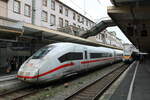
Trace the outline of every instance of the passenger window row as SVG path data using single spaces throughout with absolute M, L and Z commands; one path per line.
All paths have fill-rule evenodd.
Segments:
M 116 56 L 123 56 L 123 54 L 116 54 Z
M 67 53 L 57 59 L 62 63 L 67 61 L 76 60 L 82 60 L 83 58 L 83 53 L 81 52 L 71 52 Z M 112 57 L 112 54 L 110 53 L 90 53 L 90 58 L 97 58 L 108 57 Z M 85 53 L 85 59 L 87 59 L 87 50 Z
M 90 53 L 90 58 L 95 58 L 108 57 L 112 57 L 112 54 L 110 53 Z
M 71 52 L 64 54 L 64 55 L 58 58 L 61 63 L 65 62 L 66 61 L 75 60 L 79 60 L 83 59 L 83 53 L 81 52 Z

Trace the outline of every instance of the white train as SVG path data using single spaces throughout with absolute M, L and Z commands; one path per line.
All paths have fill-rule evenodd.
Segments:
M 17 77 L 22 80 L 28 82 L 37 83 L 46 82 L 62 78 L 63 77 L 70 75 L 75 74 L 82 71 L 86 71 L 97 66 L 100 67 L 105 64 L 110 64 L 116 61 L 118 61 L 122 60 L 123 52 L 124 51 L 118 50 L 102 47 L 96 47 L 83 45 L 72 43 L 54 43 L 56 44 L 51 44 L 44 47 L 39 50 L 28 59 L 21 65 L 21 67 L 18 72 Z

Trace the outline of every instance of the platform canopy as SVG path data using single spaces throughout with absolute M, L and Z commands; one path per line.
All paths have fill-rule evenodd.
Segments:
M 118 48 L 113 46 L 107 45 L 101 43 L 97 43 L 80 37 L 75 36 L 65 33 L 53 30 L 43 27 L 38 26 L 31 24 L 29 24 L 21 22 L 16 22 L 12 24 L 14 24 L 15 25 L 3 25 L 5 26 L 0 25 L 0 41 L 6 40 L 4 41 L 10 41 L 16 39 L 16 43 L 19 37 L 20 38 L 24 38 L 27 40 L 25 41 L 32 40 L 37 40 L 42 42 L 47 41 L 51 42 L 49 43 L 56 42 L 69 42 L 82 44 L 94 46 L 101 46 L 111 48 L 118 49 L 122 50 L 122 48 Z M 15 24 L 16 23 L 16 25 Z
M 12 43 L 12 41 L 16 42 L 16 37 L 17 37 L 23 33 L 22 26 L 22 24 L 18 21 L 7 18 L 0 16 L 0 41 L 11 41 Z
M 59 42 L 69 42 L 82 44 L 94 46 L 101 46 L 111 48 L 117 49 L 121 49 L 121 50 L 123 49 L 112 46 L 100 43 L 97 43 L 83 38 L 75 36 L 65 33 L 53 30 L 51 30 L 47 28 L 37 26 L 30 24 L 26 24 L 26 22 L 23 26 L 24 30 L 23 36 L 27 37 L 25 36 L 30 37 L 28 36 L 35 38 L 40 38 L 40 40 L 44 40 L 47 41 L 45 40 L 49 41 L 47 40 L 51 41 L 51 40 Z
M 142 51 L 146 52 L 150 52 L 150 21 L 150 4 L 149 6 L 145 5 L 140 6 L 140 3 L 138 6 L 138 4 L 133 6 L 131 5 L 114 6 L 108 7 L 108 13 L 109 15 L 112 19 L 123 32 L 129 39 L 134 45 Z M 130 0 L 125 0 L 128 1 L 132 1 Z M 118 1 L 120 0 L 116 0 L 114 1 Z M 134 1 L 136 0 L 132 0 Z
M 150 0 L 110 0 L 112 3 L 113 4 L 116 6 L 137 6 L 135 5 L 142 6 L 148 6 L 150 4 Z

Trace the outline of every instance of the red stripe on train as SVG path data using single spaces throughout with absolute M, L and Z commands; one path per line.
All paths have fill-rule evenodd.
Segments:
M 34 76 L 23 76 L 17 75 L 18 78 L 26 78 L 31 79 L 40 77 L 51 73 L 63 68 L 75 65 L 75 63 L 71 62 L 72 63 L 65 64 L 55 68 L 49 71 L 42 74 L 41 74 Z M 107 58 L 99 60 L 92 60 L 79 62 L 82 64 L 91 63 L 98 62 L 102 61 L 109 60 L 113 59 L 113 57 L 109 58 Z
M 17 75 L 18 78 L 27 78 L 31 79 L 40 77 L 51 73 L 56 71 L 65 67 L 67 67 L 75 65 L 75 63 L 71 62 L 72 63 L 65 64 L 55 68 L 49 71 L 42 74 L 41 74 L 34 76 L 23 76 Z

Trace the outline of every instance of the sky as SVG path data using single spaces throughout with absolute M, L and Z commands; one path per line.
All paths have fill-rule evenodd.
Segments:
M 74 9 L 82 14 L 87 17 L 94 21 L 99 22 L 104 19 L 110 19 L 110 18 L 107 14 L 107 6 L 112 6 L 111 2 L 108 0 L 59 0 L 61 1 L 70 7 Z M 131 43 L 121 31 L 118 27 L 111 27 L 106 29 L 109 31 L 115 31 L 116 33 L 118 38 L 122 39 L 122 42 L 125 43 Z

